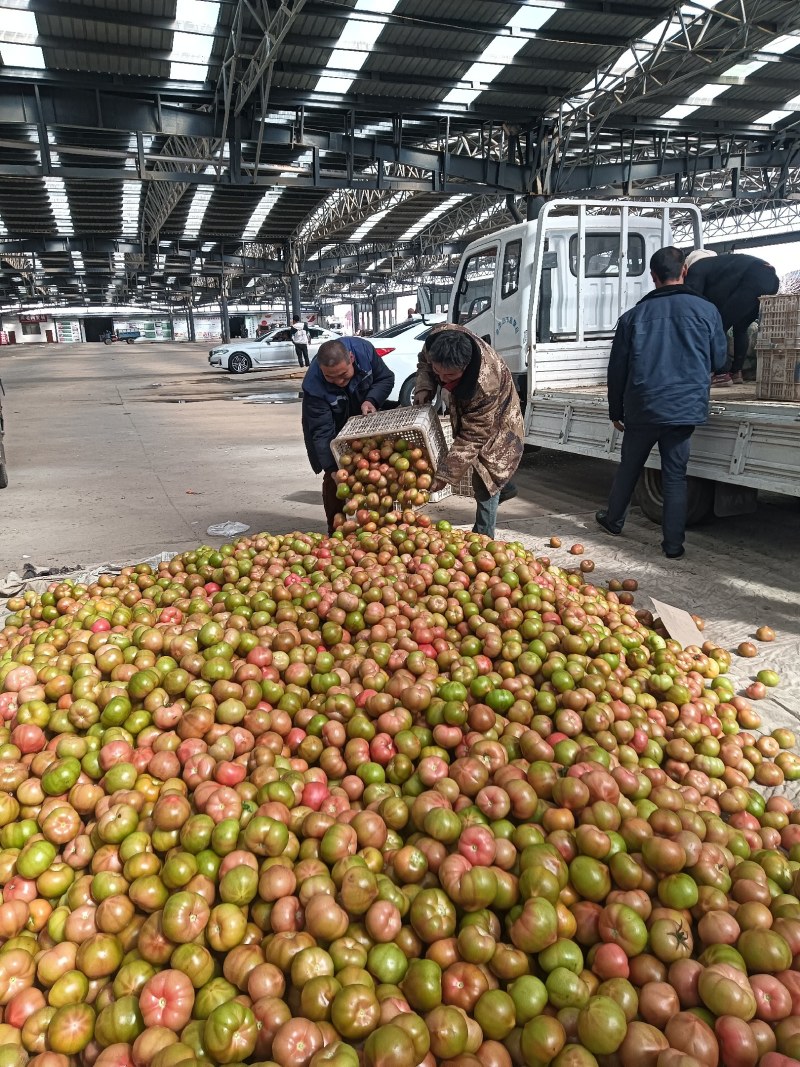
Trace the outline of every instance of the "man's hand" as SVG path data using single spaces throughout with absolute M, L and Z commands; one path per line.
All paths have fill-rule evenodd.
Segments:
M 428 406 L 431 402 L 432 396 L 428 393 L 416 391 L 413 400 L 413 406 Z
M 366 415 L 375 414 L 377 410 L 375 405 L 370 401 L 366 399 L 361 406 L 362 415 Z
M 443 479 L 439 478 L 435 478 L 432 483 L 430 487 L 430 492 L 433 493 L 439 492 L 445 488 L 448 483 Z
M 620 421 L 613 421 L 613 426 L 620 432 L 624 432 L 625 428 L 624 424 Z

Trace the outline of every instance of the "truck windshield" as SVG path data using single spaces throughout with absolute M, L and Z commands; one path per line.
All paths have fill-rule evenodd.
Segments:
M 585 258 L 584 277 L 619 276 L 620 244 L 620 234 L 612 232 L 607 233 L 587 233 L 585 244 Z M 627 255 L 627 276 L 638 276 L 644 273 L 645 266 L 645 248 L 644 239 L 641 234 L 629 233 Z M 577 276 L 578 239 L 577 235 L 571 235 L 569 248 L 570 270 L 573 275 Z
M 489 249 L 485 249 L 470 256 L 463 265 L 455 301 L 454 321 L 461 324 L 468 322 L 491 307 L 494 282 L 497 264 L 498 251 L 496 247 Z

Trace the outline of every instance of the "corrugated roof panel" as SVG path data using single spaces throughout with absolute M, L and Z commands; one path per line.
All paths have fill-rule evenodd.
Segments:
M 83 6 L 94 7 L 124 13 L 130 13 L 175 19 L 176 0 L 81 0 Z
M 172 34 L 165 30 L 151 27 L 134 26 L 122 22 L 96 21 L 89 19 L 78 19 L 48 14 L 39 14 L 37 18 L 40 34 L 45 37 L 55 37 L 73 39 L 79 42 L 85 40 L 94 41 L 115 46 L 137 47 L 149 50 L 170 50 L 172 45 Z
M 169 78 L 169 62 L 148 59 L 145 55 L 137 56 L 127 56 L 116 54 L 112 51 L 105 53 L 88 52 L 76 47 L 75 51 L 63 49 L 43 49 L 47 68 L 53 70 L 67 70 L 91 73 L 101 73 L 127 75 L 160 79 Z

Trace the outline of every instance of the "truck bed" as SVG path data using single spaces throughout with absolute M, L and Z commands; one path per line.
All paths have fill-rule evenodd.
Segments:
M 738 386 L 715 388 L 711 393 L 708 424 L 698 428 L 693 437 L 689 475 L 724 483 L 800 496 L 800 404 L 756 399 L 754 381 Z M 526 443 L 601 458 L 618 459 L 622 435 L 609 423 L 605 385 L 557 389 L 543 389 L 531 398 L 526 415 Z M 654 449 L 647 466 L 660 467 L 658 453 Z

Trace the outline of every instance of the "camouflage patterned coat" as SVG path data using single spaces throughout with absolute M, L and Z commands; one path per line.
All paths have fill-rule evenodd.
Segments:
M 509 369 L 493 348 L 465 327 L 444 323 L 430 332 L 429 339 L 444 329 L 463 332 L 471 339 L 475 353 L 461 380 L 449 395 L 450 413 L 454 440 L 444 464 L 436 471 L 437 477 L 456 486 L 470 470 L 475 470 L 492 496 L 501 490 L 512 478 L 520 462 L 523 451 L 523 420 L 518 398 Z M 417 402 L 433 396 L 439 384 L 433 372 L 426 348 L 419 354 L 416 389 Z

